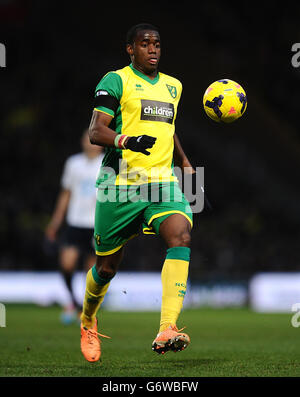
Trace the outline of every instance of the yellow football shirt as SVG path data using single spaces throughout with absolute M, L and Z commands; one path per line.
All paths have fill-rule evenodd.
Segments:
M 116 132 L 130 136 L 148 135 L 157 138 L 155 144 L 149 151 L 149 156 L 126 149 L 122 150 L 115 148 L 106 148 L 106 154 L 104 158 L 97 182 L 98 186 L 107 179 L 117 185 L 122 185 L 173 181 L 177 180 L 172 168 L 173 160 L 175 121 L 179 102 L 182 90 L 182 85 L 180 81 L 163 73 L 159 72 L 153 80 L 137 70 L 131 64 L 119 70 L 110 72 L 104 76 L 96 88 L 95 97 L 104 96 L 110 96 L 117 100 L 117 107 L 103 106 L 96 106 L 93 110 L 104 112 L 114 117 L 114 126 L 110 125 Z

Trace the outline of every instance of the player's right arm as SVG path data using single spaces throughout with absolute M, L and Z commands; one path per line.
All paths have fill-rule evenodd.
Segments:
M 109 126 L 113 117 L 103 112 L 94 110 L 92 116 L 89 128 L 89 133 L 90 141 L 92 144 L 109 147 L 115 147 L 115 140 L 118 134 L 113 130 Z
M 151 154 L 146 149 L 150 148 L 154 145 L 156 138 L 147 135 L 131 136 L 130 137 L 123 134 L 118 134 L 113 130 L 109 126 L 119 107 L 123 89 L 121 77 L 116 73 L 108 73 L 100 82 L 96 88 L 95 97 L 95 104 L 89 128 L 90 143 L 108 147 L 115 147 L 121 149 L 128 149 L 136 152 L 140 152 L 146 155 Z
M 70 189 L 66 189 L 62 188 L 57 199 L 56 205 L 54 210 L 50 221 L 46 228 L 45 233 L 46 237 L 51 241 L 55 241 L 56 239 L 57 233 L 61 226 L 64 220 L 68 207 L 70 199 L 71 193 Z
M 136 152 L 140 152 L 146 155 L 151 154 L 146 149 L 152 148 L 156 140 L 156 138 L 147 135 L 143 135 L 131 137 L 124 135 L 116 134 L 112 129 L 108 127 L 112 119 L 112 117 L 103 112 L 94 110 L 89 128 L 90 143 L 97 145 L 111 147 L 117 147 L 123 149 L 129 149 Z

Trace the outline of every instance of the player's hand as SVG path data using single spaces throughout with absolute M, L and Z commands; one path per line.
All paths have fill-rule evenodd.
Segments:
M 46 229 L 45 232 L 45 236 L 50 242 L 54 242 L 56 240 L 57 236 L 57 229 L 50 224 L 49 224 Z
M 201 188 L 202 193 L 203 191 L 204 197 L 204 209 L 208 209 L 211 210 L 213 209 L 211 204 L 209 200 L 208 199 L 207 195 L 204 191 L 204 187 L 202 185 Z M 196 172 L 192 174 L 192 189 L 193 193 L 196 193 L 197 189 L 196 186 L 197 183 Z
M 152 137 L 147 135 L 140 135 L 142 136 L 137 136 L 129 137 L 127 140 L 125 144 L 126 149 L 129 149 L 136 152 L 140 152 L 146 155 L 150 155 L 150 152 L 146 150 L 152 148 L 157 138 Z
M 207 209 L 211 210 L 213 209 L 211 204 L 209 200 L 208 199 L 207 195 L 204 191 L 204 187 L 201 185 L 196 186 L 199 182 L 196 175 L 197 175 L 195 171 L 194 173 L 191 173 L 183 174 L 183 191 L 187 198 L 195 196 L 200 189 L 204 196 L 204 209 Z

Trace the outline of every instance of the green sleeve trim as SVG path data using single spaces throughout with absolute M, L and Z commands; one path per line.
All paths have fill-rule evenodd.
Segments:
M 114 111 L 110 109 L 103 106 L 98 106 L 100 107 L 93 108 L 98 111 L 102 111 L 102 112 L 110 115 L 110 116 L 114 117 Z
M 189 247 L 172 247 L 167 250 L 167 254 L 166 259 L 172 259 L 188 261 L 189 263 L 190 259 L 190 253 L 191 251 Z

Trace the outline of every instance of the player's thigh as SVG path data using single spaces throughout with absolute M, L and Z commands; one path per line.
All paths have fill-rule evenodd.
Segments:
M 66 271 L 70 271 L 74 270 L 76 265 L 82 252 L 88 252 L 93 253 L 93 229 L 78 227 L 72 225 L 66 225 L 61 236 L 60 240 L 59 261 L 62 268 Z
M 59 251 L 59 261 L 61 268 L 65 271 L 72 271 L 76 268 L 77 262 L 79 258 L 80 253 L 79 249 L 75 246 L 69 245 L 71 246 L 62 246 Z
M 94 228 L 81 228 L 78 232 L 78 248 L 80 248 L 80 252 L 82 256 L 84 268 L 87 271 L 95 264 L 96 260 L 94 241 Z
M 111 201 L 97 200 L 95 214 L 95 227 L 94 231 L 95 251 L 97 256 L 109 256 L 120 250 L 121 247 L 129 240 L 138 234 L 143 217 L 143 211 L 145 207 L 145 203 L 140 202 L 122 201 L 123 197 L 118 195 L 116 201 Z
M 179 187 L 177 183 L 172 183 L 169 185 L 162 185 L 160 195 L 161 199 L 156 202 L 152 202 L 144 212 L 144 224 L 147 226 L 143 228 L 144 233 L 154 233 L 159 234 L 163 233 L 162 237 L 166 240 L 168 236 L 173 239 L 177 235 L 184 239 L 188 237 L 182 236 L 190 233 L 193 221 L 193 216 L 191 208 L 188 202 Z M 164 229 L 160 229 L 163 222 L 164 224 Z

